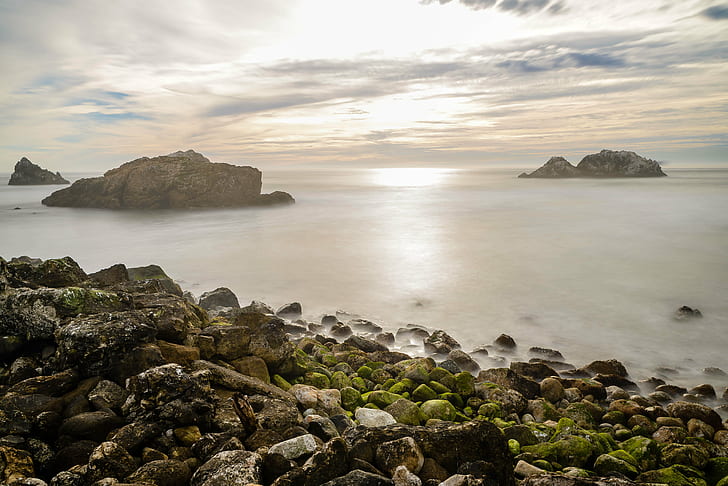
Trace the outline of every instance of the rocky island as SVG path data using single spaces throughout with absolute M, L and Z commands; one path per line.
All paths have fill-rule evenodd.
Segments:
M 151 158 L 143 157 L 126 163 L 105 173 L 102 177 L 80 179 L 69 187 L 55 192 L 41 201 L 44 205 L 53 206 L 119 209 L 211 208 L 257 206 L 295 203 L 293 196 L 280 190 L 269 194 L 261 194 L 262 179 L 261 172 L 257 168 L 220 163 L 213 163 L 201 154 L 191 150 Z
M 25 157 L 23 157 L 16 164 L 10 179 L 7 185 L 46 185 L 69 184 L 70 182 L 62 177 L 59 172 L 54 173 L 35 164 Z
M 553 157 L 537 170 L 529 174 L 524 172 L 517 177 L 521 178 L 607 178 L 630 177 L 657 177 L 666 176 L 658 162 L 651 160 L 629 151 L 621 151 L 603 150 L 599 153 L 587 155 L 575 166 L 562 157 Z
M 529 347 L 528 360 L 518 360 L 520 346 L 506 334 L 467 354 L 447 332 L 411 325 L 389 332 L 367 319 L 338 312 L 313 321 L 302 320 L 300 303 L 287 304 L 276 310 L 258 301 L 242 308 L 231 290 L 218 287 L 197 299 L 182 290 L 158 265 L 129 269 L 121 263 L 88 275 L 71 257 L 44 260 L 21 257 L 7 261 L 0 258 L 0 484 L 20 486 L 153 486 L 293 485 L 456 486 L 625 486 L 655 484 L 674 486 L 724 486 L 728 485 L 728 393 L 705 383 L 689 390 L 654 377 L 635 382 L 621 362 L 607 358 L 575 368 L 557 350 Z M 420 349 L 414 357 L 395 349 Z

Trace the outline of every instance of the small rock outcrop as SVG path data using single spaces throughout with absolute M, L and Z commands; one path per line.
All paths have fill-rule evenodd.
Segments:
M 621 151 L 603 150 L 598 153 L 585 156 L 576 167 L 562 157 L 553 157 L 537 170 L 529 174 L 524 172 L 517 177 L 521 178 L 601 178 L 624 177 L 657 177 L 666 176 L 658 162 L 648 159 L 630 151 Z
M 108 171 L 101 177 L 80 179 L 68 188 L 54 192 L 41 202 L 46 206 L 87 207 L 113 209 L 146 209 L 236 207 L 282 204 L 290 204 L 296 202 L 288 193 L 277 191 L 270 194 L 261 194 L 261 173 L 257 168 L 220 163 L 213 163 L 201 154 L 190 150 L 152 158 L 144 157 L 128 162 L 117 168 Z
M 59 172 L 54 173 L 35 164 L 25 157 L 16 163 L 8 185 L 46 185 L 69 184 L 69 181 L 63 178 Z

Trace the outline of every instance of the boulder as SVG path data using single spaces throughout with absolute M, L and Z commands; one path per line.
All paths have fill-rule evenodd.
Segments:
M 135 311 L 92 315 L 85 317 L 77 317 L 55 332 L 57 347 L 56 356 L 61 368 L 77 367 L 83 376 L 94 376 L 114 372 L 114 368 L 122 363 L 130 352 L 140 344 L 152 341 L 156 334 L 156 329 L 143 313 Z
M 641 156 L 633 152 L 625 151 L 602 150 L 598 153 L 585 156 L 576 167 L 562 157 L 553 157 L 540 168 L 530 174 L 524 173 L 520 174 L 518 178 L 570 178 L 581 177 L 586 178 L 605 177 L 655 177 L 666 176 L 658 162 Z
M 674 314 L 674 319 L 681 321 L 694 319 L 703 317 L 702 313 L 699 309 L 690 307 L 684 305 L 677 309 Z
M 191 486 L 244 486 L 250 484 L 260 484 L 262 480 L 262 460 L 261 456 L 253 452 L 238 450 L 233 451 L 224 451 L 217 454 L 197 469 L 189 482 Z
M 231 207 L 293 203 L 294 199 L 288 194 L 279 192 L 269 195 L 261 195 L 261 174 L 258 169 L 221 163 L 213 163 L 201 154 L 190 150 L 152 158 L 144 157 L 128 162 L 117 168 L 108 171 L 101 177 L 78 180 L 68 188 L 57 191 L 41 201 L 46 206 L 90 207 L 112 209 L 137 209 Z
M 203 293 L 199 299 L 199 306 L 207 310 L 211 310 L 217 307 L 223 307 L 240 308 L 239 302 L 235 294 L 229 289 L 224 287 L 220 287 L 212 291 Z
M 347 429 L 343 435 L 350 448 L 350 457 L 361 459 L 370 463 L 374 461 L 379 447 L 384 443 L 407 437 L 412 438 L 422 452 L 423 456 L 432 459 L 447 470 L 449 474 L 455 474 L 460 466 L 468 462 L 484 461 L 490 464 L 490 477 L 497 485 L 514 486 L 513 466 L 510 452 L 506 440 L 498 427 L 488 421 L 473 421 L 464 424 L 440 423 L 427 427 L 421 426 L 391 425 L 387 427 L 359 427 Z
M 25 157 L 22 157 L 16 164 L 13 172 L 7 185 L 48 185 L 69 184 L 69 181 L 63 178 L 59 172 L 54 173 L 35 164 Z

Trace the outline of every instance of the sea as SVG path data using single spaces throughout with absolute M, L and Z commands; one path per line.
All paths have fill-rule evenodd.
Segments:
M 511 360 L 528 360 L 530 346 L 555 349 L 577 367 L 598 359 L 619 359 L 635 381 L 655 376 L 688 387 L 703 383 L 713 384 L 720 394 L 728 382 L 728 348 L 728 169 L 667 169 L 668 177 L 636 179 L 517 179 L 518 169 L 457 169 L 387 168 L 383 169 L 281 169 L 264 171 L 263 191 L 285 190 L 295 196 L 296 205 L 267 208 L 138 211 L 44 207 L 39 201 L 61 186 L 7 186 L 9 174 L 0 174 L 0 257 L 26 256 L 45 258 L 72 256 L 88 274 L 121 262 L 129 267 L 158 264 L 185 289 L 197 296 L 221 286 L 233 290 L 243 306 L 254 299 L 276 307 L 295 301 L 302 303 L 305 318 L 314 321 L 337 310 L 369 319 L 392 331 L 411 323 L 446 331 L 461 343 L 465 352 L 493 342 L 502 332 L 513 337 L 519 346 L 514 354 L 482 364 L 504 366 Z M 674 320 L 674 311 L 684 305 L 700 309 L 704 318 L 685 321 Z M 63 174 L 72 180 L 98 174 Z

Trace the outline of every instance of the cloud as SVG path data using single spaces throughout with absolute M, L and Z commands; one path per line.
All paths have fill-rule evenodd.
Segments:
M 461 0 L 457 0 L 462 4 L 474 10 L 480 10 L 489 9 L 494 7 L 501 11 L 514 13 L 520 15 L 527 15 L 544 10 L 548 13 L 553 15 L 562 13 L 566 11 L 563 1 L 545 0 L 499 0 Z M 424 4 L 431 4 L 436 2 L 441 5 L 450 3 L 453 0 L 420 0 Z
M 728 5 L 717 5 L 705 9 L 701 13 L 702 16 L 712 20 L 728 20 Z

